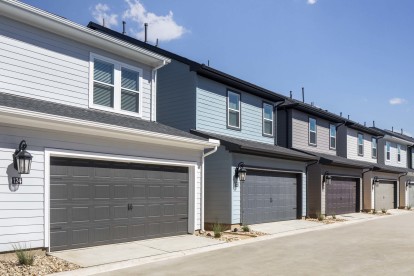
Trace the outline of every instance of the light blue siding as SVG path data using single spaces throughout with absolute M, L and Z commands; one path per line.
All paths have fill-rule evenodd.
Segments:
M 197 81 L 197 105 L 196 126 L 198 130 L 206 131 L 234 137 L 249 140 L 272 144 L 274 143 L 274 138 L 270 137 L 266 137 L 262 135 L 262 99 L 253 95 L 233 89 L 217 82 L 198 76 Z M 241 130 L 227 129 L 227 89 L 241 93 Z

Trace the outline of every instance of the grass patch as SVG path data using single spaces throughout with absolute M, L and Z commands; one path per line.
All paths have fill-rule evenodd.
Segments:
M 220 238 L 222 235 L 222 233 L 224 229 L 223 225 L 219 223 L 215 223 L 213 226 L 214 237 L 216 238 Z
M 325 215 L 321 214 L 317 214 L 317 217 L 318 221 L 324 221 L 325 219 Z
M 23 247 L 19 244 L 13 244 L 12 246 L 17 257 L 20 265 L 29 265 L 29 266 L 33 265 L 34 261 L 35 253 L 33 250 L 27 249 L 27 247 L 25 246 Z
M 381 210 L 383 214 L 386 214 L 387 212 L 388 211 L 384 208 L 381 209 Z
M 241 228 L 243 232 L 250 232 L 250 227 L 247 225 L 243 225 Z

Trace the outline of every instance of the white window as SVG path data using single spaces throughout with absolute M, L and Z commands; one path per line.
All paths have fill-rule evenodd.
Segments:
M 263 103 L 263 134 L 269 136 L 273 136 L 273 106 L 267 103 Z
M 372 158 L 377 158 L 377 140 L 376 138 L 372 138 Z
M 228 100 L 227 107 L 228 105 L 227 120 L 227 124 L 229 128 L 241 129 L 240 128 L 240 95 L 241 94 L 230 91 L 228 91 Z
M 309 118 L 309 144 L 312 145 L 316 146 L 317 144 L 317 126 L 316 119 L 312 118 Z
M 330 139 L 329 141 L 330 149 L 336 149 L 336 126 L 334 125 L 330 125 Z
M 141 116 L 142 112 L 142 69 L 131 66 L 100 56 L 91 53 L 90 64 L 90 82 L 89 105 L 94 108 L 113 111 L 130 115 Z
M 390 142 L 386 142 L 386 161 L 390 161 L 391 153 L 391 144 Z
M 397 147 L 397 162 L 400 163 L 401 161 L 401 145 L 398 144 Z
M 358 155 L 363 156 L 364 154 L 364 138 L 363 134 L 359 133 L 358 136 Z

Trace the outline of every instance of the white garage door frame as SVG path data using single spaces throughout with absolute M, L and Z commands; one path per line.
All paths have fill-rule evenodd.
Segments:
M 188 233 L 194 232 L 197 211 L 195 202 L 196 198 L 196 192 L 195 190 L 197 178 L 196 172 L 198 166 L 197 162 L 151 158 L 145 157 L 125 156 L 119 155 L 89 152 L 70 150 L 46 148 L 44 156 L 44 181 L 45 185 L 44 196 L 44 246 L 50 253 L 50 161 L 51 157 L 62 157 L 86 159 L 109 161 L 135 163 L 164 165 L 186 167 L 189 169 L 189 175 L 188 216 Z

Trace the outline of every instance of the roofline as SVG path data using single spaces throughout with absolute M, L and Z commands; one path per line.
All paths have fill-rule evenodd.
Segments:
M 15 0 L 0 0 L 0 15 L 2 15 L 24 23 L 33 25 L 37 27 L 62 36 L 101 48 L 124 55 L 131 59 L 139 61 L 155 67 L 167 64 L 172 60 L 159 54 L 126 42 L 124 41 L 91 29 L 64 18 Z
M 33 127 L 34 126 L 41 128 L 62 130 L 62 124 L 65 125 L 65 130 L 78 133 L 81 129 L 83 134 L 97 135 L 101 135 L 114 138 L 124 138 L 129 140 L 153 143 L 158 143 L 168 145 L 173 145 L 186 148 L 193 148 L 200 149 L 213 148 L 220 145 L 219 140 L 210 139 L 207 141 L 173 135 L 154 132 L 112 125 L 56 115 L 0 106 L 0 118 L 7 118 L 7 120 L 2 120 L 12 124 L 19 124 Z
M 373 135 L 377 137 L 383 137 L 384 135 L 383 133 L 372 128 L 364 126 L 358 123 L 353 121 L 347 120 L 348 121 L 344 124 L 348 127 L 357 130 Z
M 204 64 L 199 63 L 184 57 L 136 39 L 100 25 L 89 21 L 88 28 L 102 32 L 119 39 L 131 43 L 158 53 L 172 59 L 185 64 L 189 66 L 191 71 L 193 71 L 200 75 L 225 84 L 248 93 L 254 94 L 272 101 L 279 101 L 287 99 L 282 95 L 256 85 L 212 68 Z
M 335 114 L 316 107 L 310 105 L 305 103 L 296 101 L 292 102 L 292 100 L 288 98 L 287 102 L 291 101 L 288 104 L 280 106 L 279 110 L 280 109 L 296 109 L 312 115 L 314 115 L 327 120 L 338 123 L 346 123 L 347 121 L 348 120 Z

